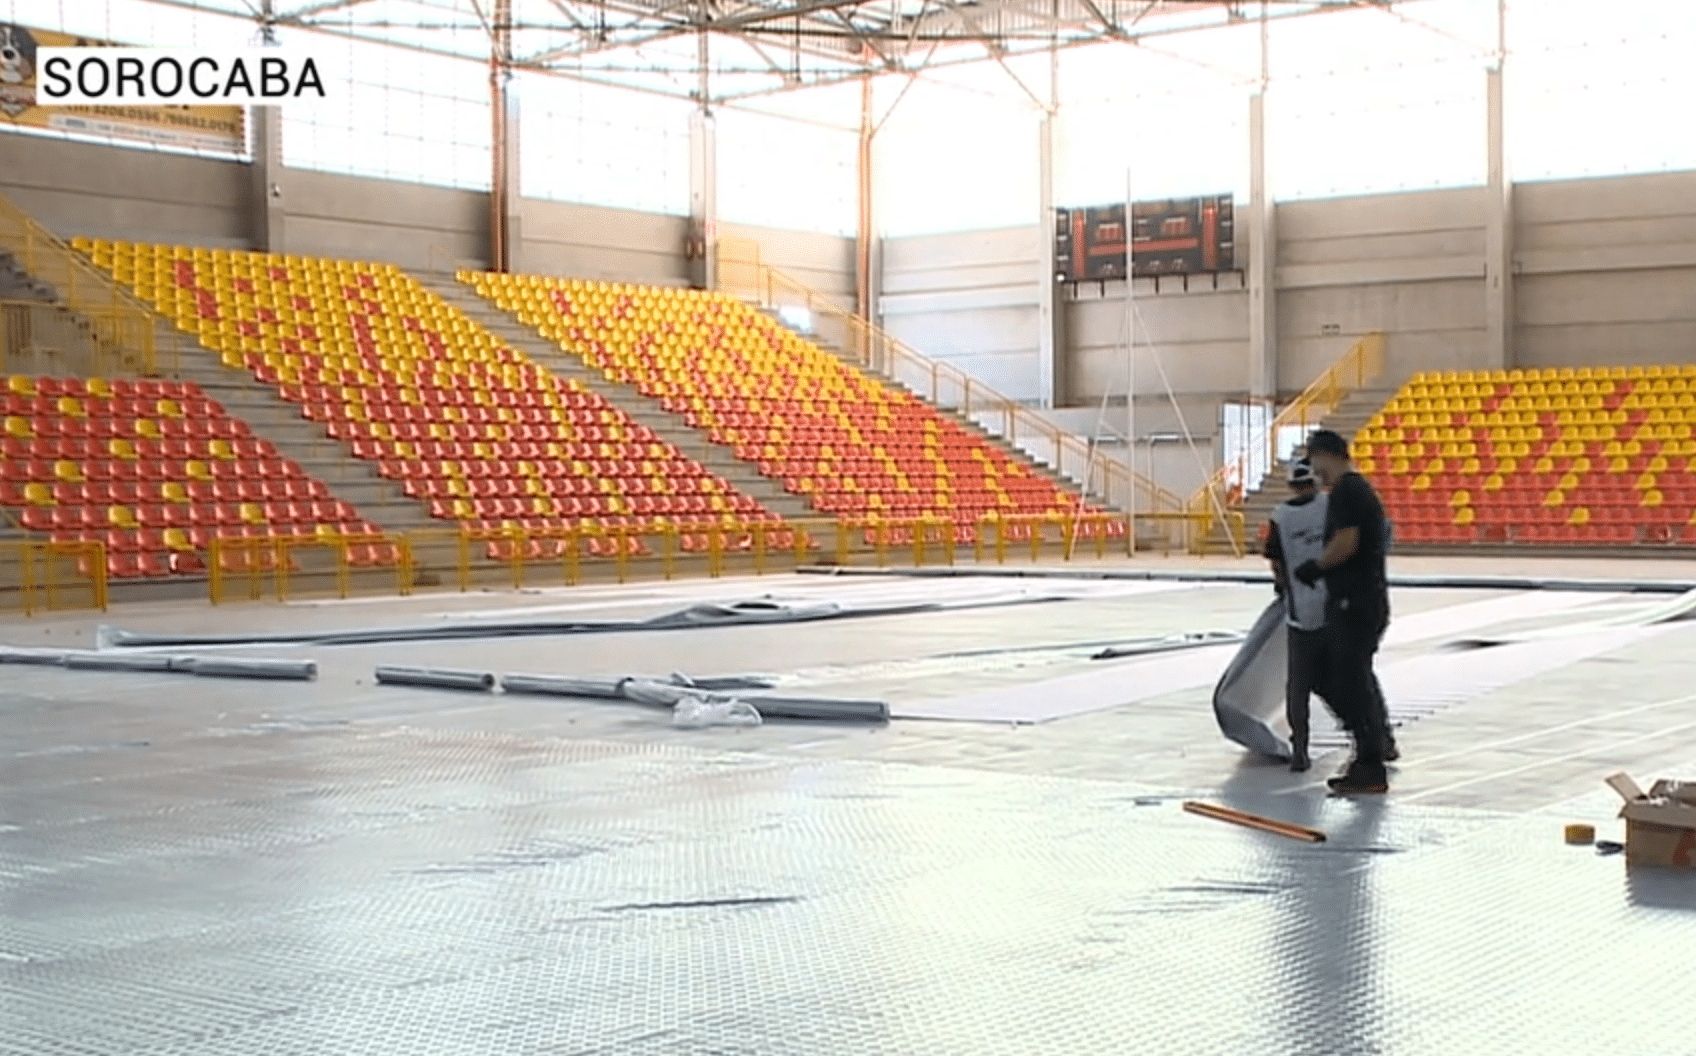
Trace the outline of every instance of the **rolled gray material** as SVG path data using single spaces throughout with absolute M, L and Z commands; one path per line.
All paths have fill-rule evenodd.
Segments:
M 291 680 L 314 680 L 317 673 L 316 663 L 310 660 L 206 657 L 188 657 L 187 668 L 198 676 L 210 677 Z
M 1202 632 L 1188 632 L 1157 638 L 1144 639 L 1108 647 L 1092 655 L 1091 660 L 1112 659 L 1242 642 L 1246 637 L 1242 632 L 1230 631 L 1206 631 Z
M 629 679 L 621 687 L 621 694 L 625 699 L 644 704 L 667 707 L 673 706 L 680 700 L 687 696 L 699 697 L 711 700 L 719 698 L 718 694 L 696 688 L 645 679 Z
M 801 566 L 795 573 L 840 578 L 879 576 L 895 578 L 943 578 L 960 577 L 1200 582 L 1271 584 L 1271 573 L 1243 571 L 1077 570 L 1073 569 L 973 567 L 867 568 Z M 1696 589 L 1696 582 L 1681 580 L 1660 580 L 1541 578 L 1514 576 L 1440 576 L 1391 574 L 1386 581 L 1391 588 L 1542 590 L 1573 592 L 1680 594 Z
M 286 644 L 353 645 L 408 641 L 425 641 L 674 630 L 808 622 L 835 619 L 875 617 L 1054 600 L 1040 597 L 954 604 L 936 603 L 889 604 L 848 607 L 831 602 L 783 602 L 761 599 L 695 605 L 641 620 L 603 621 L 535 621 L 513 622 L 477 621 L 458 623 L 319 631 L 294 631 L 264 634 L 187 635 L 129 631 L 107 625 L 97 628 L 97 642 L 100 648 L 179 646 Z
M 486 692 L 493 689 L 496 680 L 493 673 L 453 669 L 434 669 L 398 666 L 378 666 L 375 670 L 375 678 L 380 684 L 402 685 Z
M 72 652 L 66 654 L 64 663 L 67 668 L 81 670 L 103 670 L 145 672 L 168 672 L 173 670 L 173 662 L 179 658 L 164 654 L 117 654 L 97 652 Z
M 886 702 L 870 700 L 789 697 L 758 694 L 739 694 L 737 698 L 753 706 L 763 717 L 854 722 L 887 723 L 890 717 L 889 708 Z
M 37 649 L 6 647 L 0 647 L 0 663 L 63 666 L 68 651 L 55 649 Z
M 674 673 L 665 680 L 641 677 L 576 678 L 567 676 L 514 674 L 501 677 L 501 685 L 507 692 L 548 694 L 583 698 L 618 699 L 655 707 L 672 708 L 685 697 L 696 697 L 715 702 L 742 701 L 754 707 L 763 717 L 866 722 L 888 722 L 889 706 L 882 701 L 782 696 L 741 690 L 757 686 L 769 687 L 773 680 L 755 676 L 727 676 L 700 678 Z
M 712 676 L 696 677 L 673 671 L 669 679 L 674 684 L 712 691 L 728 691 L 758 689 L 768 689 L 776 684 L 775 679 L 766 676 L 746 675 Z
M 1285 687 L 1287 667 L 1287 634 L 1285 609 L 1281 599 L 1274 599 L 1249 631 L 1240 650 L 1227 667 L 1213 691 L 1213 708 L 1221 732 L 1230 740 L 1257 753 L 1285 761 L 1291 754 L 1285 710 Z
M 622 699 L 621 687 L 627 678 L 577 678 L 553 675 L 508 674 L 501 677 L 501 686 L 506 692 L 617 699 Z

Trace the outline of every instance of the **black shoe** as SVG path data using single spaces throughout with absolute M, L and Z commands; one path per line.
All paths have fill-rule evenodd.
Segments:
M 1384 754 L 1384 758 L 1386 762 L 1397 762 L 1401 757 L 1398 746 L 1392 741 L 1387 744 Z
M 1388 792 L 1387 778 L 1381 774 L 1377 775 L 1366 774 L 1352 768 L 1340 776 L 1328 779 L 1327 784 L 1333 793 L 1339 795 L 1372 794 L 1384 794 Z
M 1336 795 L 1378 795 L 1387 794 L 1388 786 L 1386 781 L 1371 781 L 1367 779 L 1346 778 L 1340 779 L 1331 784 L 1331 792 Z
M 1312 764 L 1308 754 L 1305 750 L 1297 750 L 1292 753 L 1289 765 L 1290 771 L 1299 773 L 1307 771 Z

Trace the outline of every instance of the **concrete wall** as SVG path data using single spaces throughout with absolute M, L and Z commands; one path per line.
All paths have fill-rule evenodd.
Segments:
M 1031 400 L 1036 397 L 1039 257 L 1036 229 L 1027 227 L 885 240 L 882 255 L 882 295 L 878 306 L 884 328 L 897 338 L 929 356 L 949 362 L 1012 399 Z
M 248 245 L 250 225 L 248 219 L 249 170 L 246 163 L 79 143 L 21 134 L 0 134 L 0 191 L 56 234 L 240 248 Z
M 241 248 L 252 247 L 248 164 L 14 134 L 0 134 L 0 190 L 57 234 Z M 290 168 L 282 179 L 287 253 L 382 260 L 413 269 L 438 270 L 486 266 L 489 223 L 488 197 L 484 193 Z M 517 262 L 520 270 L 661 285 L 686 285 L 685 218 L 529 198 L 523 202 Z M 834 236 L 727 225 L 724 235 L 759 240 L 765 260 L 844 304 L 851 304 L 854 290 L 853 240 Z
M 1278 326 L 1279 389 L 1288 395 L 1298 392 L 1338 358 L 1356 338 L 1377 329 L 1390 335 L 1386 376 L 1396 382 L 1421 369 L 1459 369 L 1487 364 L 1483 275 L 1484 201 L 1481 189 L 1463 189 L 1280 204 L 1277 209 L 1278 247 L 1276 270 Z
M 1279 204 L 1277 211 L 1276 296 L 1279 389 L 1286 398 L 1299 392 L 1364 334 L 1380 329 L 1389 336 L 1384 384 L 1398 384 L 1417 370 L 1487 368 L 1483 271 L 1485 203 L 1482 188 L 1466 188 Z M 1696 172 L 1519 185 L 1515 205 L 1515 366 L 1552 366 L 1686 362 L 1696 356 Z M 1022 228 L 888 240 L 881 308 L 887 328 L 923 352 L 952 361 L 1012 398 L 1029 401 L 1037 396 L 1036 229 Z M 1215 289 L 1211 281 L 1137 283 L 1138 343 L 1158 350 L 1163 379 L 1150 352 L 1138 353 L 1136 428 L 1139 435 L 1178 432 L 1180 409 L 1192 434 L 1211 442 L 1223 402 L 1243 396 L 1248 372 L 1247 299 L 1238 276 L 1226 275 Z M 1063 405 L 1051 418 L 1080 434 L 1092 433 L 1105 392 L 1109 434 L 1123 433 L 1125 377 L 1123 286 L 1085 283 L 1067 291 Z M 1189 457 L 1157 446 L 1149 457 L 1168 486 L 1180 487 Z
M 1517 362 L 1525 365 L 1554 366 L 1688 362 L 1696 357 L 1696 173 L 1683 172 L 1590 180 L 1521 184 L 1517 189 Z

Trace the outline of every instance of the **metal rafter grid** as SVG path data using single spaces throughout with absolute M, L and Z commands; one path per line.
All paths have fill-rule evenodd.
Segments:
M 683 97 L 699 95 L 700 37 L 706 35 L 711 100 L 725 101 L 884 75 L 909 76 L 944 67 L 1008 59 L 1107 41 L 1136 42 L 1244 24 L 1261 17 L 1258 0 L 724 0 L 513 0 L 511 30 L 514 67 Z M 488 51 L 470 31 L 491 32 L 495 0 L 145 0 L 154 3 L 244 17 L 273 25 L 279 32 L 323 33 L 475 60 L 487 60 Z M 1390 10 L 1419 0 L 1269 0 L 1266 18 L 1281 19 L 1368 8 Z

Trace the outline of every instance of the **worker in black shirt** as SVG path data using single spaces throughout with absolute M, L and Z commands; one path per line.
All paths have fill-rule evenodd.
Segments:
M 1331 489 L 1327 507 L 1324 552 L 1294 569 L 1294 577 L 1305 584 L 1326 581 L 1325 656 L 1329 703 L 1355 741 L 1355 758 L 1344 774 L 1328 782 L 1333 790 L 1343 794 L 1381 794 L 1387 791 L 1386 757 L 1388 726 L 1373 670 L 1373 659 L 1390 617 L 1384 549 L 1386 513 L 1370 483 L 1353 468 L 1346 439 L 1332 430 L 1317 430 L 1307 440 L 1306 451 L 1316 476 Z

